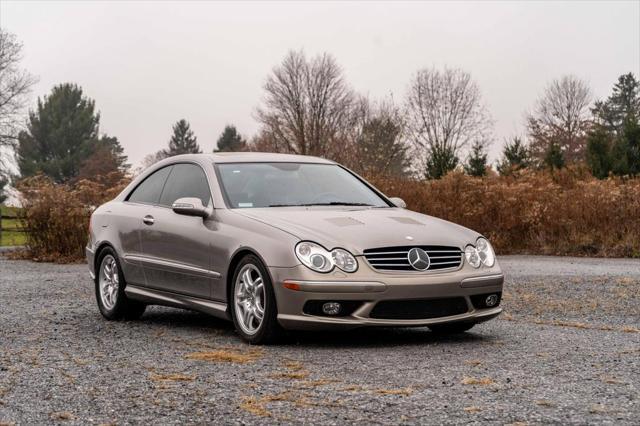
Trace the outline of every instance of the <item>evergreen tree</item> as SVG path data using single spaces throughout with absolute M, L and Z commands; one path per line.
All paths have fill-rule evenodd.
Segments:
M 200 153 L 202 152 L 197 142 L 197 138 L 194 134 L 190 127 L 190 124 L 184 119 L 180 119 L 173 127 L 173 134 L 169 142 L 169 148 L 166 152 L 167 156 L 173 156 L 183 154 L 196 153 Z
M 587 150 L 587 163 L 593 175 L 601 180 L 608 176 L 612 169 L 611 146 L 612 146 L 611 135 L 604 126 L 598 126 L 588 135 Z
M 628 117 L 640 118 L 640 83 L 631 72 L 619 77 L 618 82 L 614 85 L 613 92 L 606 101 L 597 101 L 592 111 L 598 123 L 606 128 L 619 134 L 622 133 L 624 125 Z
M 63 84 L 54 87 L 50 95 L 38 100 L 36 111 L 30 111 L 26 131 L 20 132 L 18 139 L 18 151 L 19 165 L 22 176 L 29 176 L 42 172 L 59 182 L 63 182 L 77 176 L 82 162 L 91 155 L 93 146 L 98 136 L 98 130 L 100 115 L 95 110 L 94 101 L 84 96 L 81 88 L 74 84 Z
M 236 127 L 232 125 L 227 125 L 221 135 L 217 141 L 217 149 L 214 150 L 214 152 L 239 152 L 247 150 L 247 143 L 245 139 L 238 133 Z
M 613 89 L 613 93 L 604 101 L 597 102 L 593 110 L 595 121 L 594 127 L 591 133 L 588 146 L 588 161 L 592 174 L 599 178 L 605 178 L 611 173 L 621 176 L 626 175 L 636 176 L 640 174 L 640 82 L 631 73 L 620 76 Z
M 476 140 L 472 146 L 471 152 L 468 157 L 466 164 L 464 166 L 464 170 L 468 175 L 477 177 L 481 177 L 486 175 L 487 169 L 487 155 L 484 143 L 480 140 Z
M 444 176 L 449 172 L 455 169 L 459 161 L 453 149 L 444 148 L 440 149 L 430 149 L 425 166 L 425 177 L 428 179 L 439 179 Z
M 105 146 L 110 152 L 119 171 L 124 172 L 129 170 L 130 166 L 127 162 L 128 158 L 124 153 L 124 150 L 117 138 L 118 137 L 111 137 L 106 135 L 102 135 L 97 141 L 94 151 Z
M 363 124 L 360 133 L 356 138 L 357 160 L 356 169 L 360 172 L 369 175 L 382 175 L 401 176 L 405 175 L 410 164 L 408 153 L 409 148 L 401 139 L 401 126 L 397 119 L 382 112 L 366 120 Z
M 512 141 L 506 143 L 503 149 L 502 158 L 497 165 L 498 172 L 502 175 L 507 175 L 513 172 L 531 166 L 531 160 L 529 150 L 520 137 L 515 136 Z
M 7 185 L 9 182 L 7 178 L 2 176 L 0 176 L 0 204 L 2 204 L 7 198 L 6 194 L 5 193 L 5 189 Z
M 563 154 L 561 146 L 557 143 L 552 143 L 549 148 L 544 158 L 544 162 L 545 166 L 552 170 L 555 169 L 560 169 L 564 167 L 565 163 Z

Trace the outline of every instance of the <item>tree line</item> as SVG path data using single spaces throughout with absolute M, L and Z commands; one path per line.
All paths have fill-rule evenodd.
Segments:
M 217 140 L 215 151 L 266 151 L 320 156 L 338 161 L 365 175 L 415 176 L 436 179 L 457 168 L 472 176 L 484 176 L 494 169 L 488 162 L 487 148 L 494 142 L 493 121 L 483 100 L 480 89 L 468 71 L 454 68 L 425 68 L 414 73 L 401 102 L 390 96 L 383 99 L 371 99 L 354 91 L 334 58 L 326 53 L 308 58 L 303 51 L 290 51 L 267 77 L 263 86 L 265 100 L 254 110 L 260 129 L 249 141 L 232 125 L 227 125 Z M 565 76 L 550 82 L 525 118 L 526 134 L 514 136 L 505 142 L 495 170 L 504 176 L 525 168 L 558 169 L 570 164 L 585 164 L 594 176 L 602 178 L 612 175 L 640 175 L 640 96 L 638 79 L 630 73 L 620 76 L 607 99 L 595 101 L 587 84 L 574 76 Z M 22 178 L 43 172 L 58 183 L 109 175 L 124 175 L 131 169 L 118 138 L 100 132 L 100 115 L 93 100 L 75 83 L 58 84 L 30 110 L 25 123 L 22 114 L 30 88 L 37 80 L 19 66 L 22 46 L 12 34 L 0 29 L 0 144 L 14 148 Z M 166 148 L 148 155 L 142 163 L 146 166 L 172 155 L 203 152 L 187 119 L 180 119 L 173 126 Z M 0 174 L 0 193 L 7 180 L 6 174 Z

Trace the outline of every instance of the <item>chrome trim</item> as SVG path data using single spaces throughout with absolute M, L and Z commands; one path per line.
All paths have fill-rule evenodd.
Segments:
M 285 281 L 298 284 L 301 289 L 293 291 L 296 291 L 322 293 L 361 293 L 384 292 L 387 288 L 386 284 L 380 282 L 370 281 L 313 281 L 291 280 L 285 280 Z
M 408 252 L 414 248 L 422 248 L 418 245 L 406 251 L 382 251 L 371 253 L 363 253 L 357 256 L 363 258 L 371 269 L 379 273 L 394 274 L 434 274 L 446 272 L 454 272 L 460 270 L 464 265 L 465 260 L 464 251 L 456 249 L 452 250 L 425 250 L 431 260 L 429 268 L 422 270 L 414 270 L 408 260 Z M 407 264 L 391 263 L 376 263 L 379 261 L 385 261 L 388 260 L 407 260 Z M 453 266 L 435 269 L 431 269 L 431 266 L 449 265 Z M 404 255 L 407 257 L 388 257 L 386 256 L 399 254 Z M 404 267 L 408 269 L 385 269 L 393 267 Z M 449 259 L 454 259 L 454 261 L 449 261 Z M 366 249 L 369 250 L 378 250 L 376 249 Z M 374 257 L 376 256 L 385 256 L 383 257 Z
M 144 288 L 129 284 L 127 284 L 124 291 L 128 297 L 145 303 L 167 305 L 180 308 L 193 310 L 209 314 L 224 319 L 230 319 L 227 309 L 227 304 L 210 300 L 174 293 L 157 290 L 149 288 Z
M 494 275 L 489 275 L 473 277 L 463 279 L 460 283 L 460 287 L 466 288 L 481 287 L 486 286 L 501 285 L 504 280 L 504 274 L 492 274 Z
M 199 273 L 211 276 L 214 278 L 220 278 L 221 274 L 218 272 L 201 268 L 160 259 L 143 256 L 131 255 L 125 255 L 124 257 L 125 261 L 141 262 L 146 263 L 178 269 L 190 272 Z

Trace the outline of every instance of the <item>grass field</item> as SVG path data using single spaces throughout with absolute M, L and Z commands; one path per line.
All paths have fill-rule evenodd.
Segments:
M 0 246 L 15 246 L 24 245 L 26 240 L 26 234 L 23 232 L 19 232 L 20 228 L 20 224 L 18 220 L 14 219 L 4 219 L 5 215 L 15 216 L 19 209 L 12 207 L 0 206 L 3 217 L 1 224 L 2 228 L 2 232 L 0 240 Z

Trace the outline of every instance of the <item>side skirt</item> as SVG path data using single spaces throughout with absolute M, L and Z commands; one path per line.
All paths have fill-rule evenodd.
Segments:
M 192 310 L 197 311 L 220 318 L 230 320 L 231 318 L 227 311 L 227 304 L 189 296 L 147 288 L 144 288 L 128 284 L 125 288 L 125 294 L 130 298 L 144 303 L 162 305 Z

